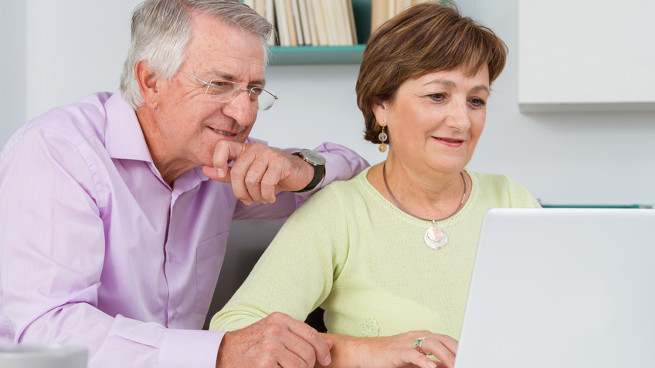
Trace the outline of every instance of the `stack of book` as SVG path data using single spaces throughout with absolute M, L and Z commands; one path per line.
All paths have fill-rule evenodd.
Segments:
M 380 25 L 397 14 L 410 7 L 422 2 L 434 1 L 436 0 L 371 0 L 371 33 L 380 26 Z
M 251 7 L 276 26 L 278 40 L 269 40 L 269 45 L 292 46 L 310 45 L 315 46 L 341 46 L 357 44 L 357 37 L 351 0 L 244 0 L 245 4 Z

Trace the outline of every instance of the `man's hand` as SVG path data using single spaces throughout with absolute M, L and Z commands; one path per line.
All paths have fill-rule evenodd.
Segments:
M 213 157 L 213 167 L 207 166 L 203 167 L 203 173 L 211 179 L 227 183 L 231 183 L 235 197 L 239 199 L 244 203 L 249 205 L 256 201 L 264 203 L 271 203 L 276 201 L 275 192 L 280 191 L 295 191 L 304 188 L 313 178 L 314 168 L 300 158 L 296 156 L 260 143 L 243 143 L 228 141 L 218 141 Z M 233 166 L 228 166 L 233 160 Z
M 326 366 L 330 364 L 331 360 L 330 352 L 331 342 L 323 340 L 317 331 L 307 325 L 284 314 L 277 312 L 243 329 L 226 333 L 219 348 L 216 367 L 223 368 L 275 367 L 296 368 L 311 368 L 318 364 Z

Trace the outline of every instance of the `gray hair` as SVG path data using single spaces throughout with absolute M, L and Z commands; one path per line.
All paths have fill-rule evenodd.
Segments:
M 267 42 L 274 32 L 273 27 L 269 22 L 252 9 L 236 0 L 146 0 L 135 8 L 132 16 L 131 35 L 131 43 L 121 77 L 120 90 L 123 97 L 135 110 L 144 102 L 134 71 L 134 67 L 140 60 L 147 60 L 150 67 L 160 73 L 163 78 L 171 78 L 175 73 L 186 57 L 186 46 L 190 38 L 192 30 L 192 13 L 208 14 L 214 16 L 219 20 L 232 24 L 241 29 L 256 35 L 262 43 L 266 64 L 269 56 Z

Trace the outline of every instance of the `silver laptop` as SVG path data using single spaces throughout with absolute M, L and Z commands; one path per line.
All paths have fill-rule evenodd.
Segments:
M 484 218 L 462 329 L 455 368 L 580 368 L 655 367 L 655 209 L 493 209 Z

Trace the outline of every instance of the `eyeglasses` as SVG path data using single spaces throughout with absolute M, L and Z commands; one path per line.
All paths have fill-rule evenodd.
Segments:
M 192 74 L 178 68 L 178 70 L 192 77 L 207 86 L 206 87 L 205 93 L 215 98 L 219 102 L 229 102 L 233 100 L 243 91 L 248 92 L 251 102 L 256 103 L 259 110 L 269 110 L 278 98 L 276 95 L 260 87 L 242 88 L 238 87 L 235 82 L 222 80 L 213 80 L 209 82 L 203 80 Z

